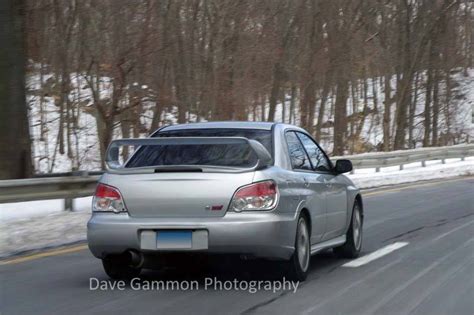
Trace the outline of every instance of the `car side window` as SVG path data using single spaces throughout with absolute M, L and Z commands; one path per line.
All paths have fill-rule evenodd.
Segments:
M 312 139 L 305 134 L 298 132 L 297 134 L 308 154 L 315 171 L 330 171 L 331 167 L 329 162 L 323 151 L 319 147 Z
M 294 132 L 286 132 L 286 140 L 288 145 L 289 153 L 293 169 L 311 170 L 311 164 L 307 155 L 300 141 Z

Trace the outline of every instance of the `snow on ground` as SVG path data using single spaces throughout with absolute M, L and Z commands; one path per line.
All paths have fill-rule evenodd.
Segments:
M 19 220 L 20 219 L 26 219 L 61 212 L 63 212 L 64 200 L 60 199 L 54 199 L 52 200 L 43 200 L 23 202 L 0 204 L 0 218 L 2 222 Z M 75 212 L 81 212 L 85 211 L 90 212 L 92 197 L 85 197 L 83 198 L 78 198 L 74 200 L 74 206 Z
M 90 218 L 92 197 L 76 198 L 74 202 L 76 211 L 63 211 L 63 205 L 64 201 L 60 199 L 23 202 L 0 204 L 0 257 L 7 256 L 25 251 L 61 245 L 86 240 L 86 222 Z
M 86 240 L 86 224 L 90 216 L 91 197 L 76 199 L 75 203 L 77 211 L 71 212 L 62 210 L 63 200 L 54 200 L 23 202 L 16 203 L 0 204 L 0 257 L 8 256 L 26 251 L 61 245 Z M 359 169 L 353 174 L 348 175 L 358 187 L 364 189 L 419 181 L 453 177 L 457 176 L 474 175 L 474 157 L 467 157 L 464 162 L 459 159 L 447 159 L 445 165 L 438 161 L 428 161 L 425 167 L 421 167 L 419 162 L 404 165 L 404 170 L 400 171 L 398 166 L 382 168 L 379 173 L 373 169 Z
M 420 167 L 421 162 L 417 162 L 404 165 L 404 170 L 400 171 L 398 166 L 382 168 L 379 173 L 372 169 L 364 169 L 356 170 L 354 174 L 348 175 L 358 188 L 366 189 L 390 185 L 394 185 L 413 182 L 461 176 L 474 175 L 474 157 L 467 157 L 464 162 L 459 159 L 447 159 L 444 164 L 439 160 L 426 162 L 426 167 Z
M 36 216 L 32 218 L 23 218 L 12 221 L 0 221 L 0 257 L 5 257 L 27 251 L 62 245 L 86 240 L 86 224 L 90 216 L 89 212 L 83 211 L 81 212 L 60 212 L 52 213 L 42 216 Z

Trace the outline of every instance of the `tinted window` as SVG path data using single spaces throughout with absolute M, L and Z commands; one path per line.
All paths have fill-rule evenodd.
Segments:
M 126 167 L 160 166 L 163 165 L 200 165 L 217 166 L 240 167 L 251 167 L 257 164 L 257 157 L 251 148 L 246 144 L 221 144 L 217 145 L 168 145 L 148 146 L 140 150 L 129 162 Z
M 178 145 L 144 146 L 137 151 L 126 165 L 127 168 L 134 167 L 169 165 L 200 165 L 217 166 L 240 167 L 253 167 L 257 162 L 257 156 L 249 146 L 245 144 L 222 144 L 216 145 Z M 271 152 L 272 142 L 271 131 L 263 130 L 221 129 L 200 129 L 198 130 L 178 130 L 158 133 L 153 137 L 244 137 L 259 141 Z
M 301 143 L 294 132 L 286 132 L 286 138 L 288 146 L 290 158 L 291 159 L 292 167 L 295 169 L 311 170 L 311 165 L 304 149 Z
M 237 129 L 225 129 L 194 129 L 184 130 L 164 131 L 160 132 L 153 137 L 244 137 L 249 139 L 259 141 L 267 150 L 273 157 L 272 132 L 269 130 Z
M 313 166 L 316 171 L 330 171 L 330 166 L 328 160 L 323 152 L 311 138 L 306 135 L 302 133 L 297 133 L 297 134 L 301 141 L 308 154 L 310 159 Z

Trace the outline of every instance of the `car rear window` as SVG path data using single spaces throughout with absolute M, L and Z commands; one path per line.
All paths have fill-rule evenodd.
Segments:
M 170 145 L 144 146 L 140 148 L 126 164 L 126 168 L 151 166 L 174 165 L 199 165 L 233 167 L 245 168 L 254 166 L 257 162 L 257 156 L 247 144 L 213 144 L 211 145 Z M 237 129 L 200 129 L 188 130 L 184 130 L 162 131 L 152 137 L 245 137 L 249 139 L 256 140 L 263 144 L 271 154 L 272 150 L 272 142 L 271 131 L 267 130 Z

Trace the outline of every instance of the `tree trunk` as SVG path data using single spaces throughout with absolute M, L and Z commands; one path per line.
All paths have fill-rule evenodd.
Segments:
M 451 114 L 449 109 L 449 105 L 451 101 L 451 87 L 452 89 L 451 78 L 450 74 L 449 69 L 445 71 L 446 91 L 445 101 L 444 108 L 444 112 L 446 127 L 446 138 L 449 139 L 451 134 Z M 450 143 L 446 143 L 443 145 L 447 145 Z
M 269 100 L 269 111 L 267 121 L 273 122 L 275 119 L 275 114 L 278 97 L 280 94 L 280 87 L 281 81 L 282 71 L 281 67 L 279 63 L 276 63 L 274 67 L 273 74 L 273 80 L 272 87 Z
M 362 132 L 364 128 L 366 117 L 367 117 L 369 113 L 368 92 L 368 82 L 367 84 L 368 79 L 363 79 L 363 94 L 364 104 L 363 109 L 361 115 L 357 115 L 358 119 L 360 116 L 360 120 L 359 123 L 356 127 L 356 131 L 354 138 L 354 142 L 357 142 L 361 137 Z M 374 95 L 374 103 L 375 101 L 375 93 Z
M 391 105 L 392 101 L 391 94 L 391 76 L 387 73 L 384 80 L 384 103 L 383 126 L 383 151 L 389 151 L 391 146 L 390 143 L 391 131 L 390 133 L 391 110 Z
M 282 117 L 281 121 L 282 123 L 286 123 L 287 112 L 286 99 L 286 91 L 283 89 L 280 94 L 282 106 Z
M 326 108 L 326 104 L 330 89 L 330 81 L 327 76 L 326 78 L 321 96 L 321 100 L 317 118 L 317 120 L 315 132 L 315 138 L 320 142 L 322 124 L 324 123 L 324 116 Z
M 289 122 L 290 124 L 294 124 L 295 118 L 295 110 L 296 96 L 297 98 L 296 91 L 296 86 L 294 85 L 292 85 L 291 90 L 291 96 L 289 114 Z
M 426 92 L 425 97 L 424 120 L 424 130 L 423 147 L 427 147 L 430 145 L 431 123 L 431 110 L 432 88 L 432 80 L 433 82 L 432 75 L 432 70 L 430 67 L 427 71 L 427 75 Z
M 409 148 L 415 148 L 415 143 L 413 139 L 414 123 L 414 118 L 416 110 L 418 95 L 419 87 L 418 89 L 419 81 L 419 72 L 417 72 L 415 77 L 414 88 L 414 94 L 410 104 L 409 113 L 408 132 L 409 132 L 408 138 Z
M 401 79 L 397 79 L 397 95 L 396 126 L 394 148 L 396 150 L 404 149 L 406 140 L 407 112 L 411 98 L 411 91 L 414 71 L 413 70 L 414 61 L 412 59 L 412 32 L 411 25 L 412 5 L 406 1 L 404 5 L 406 6 L 405 14 L 399 16 L 400 34 L 400 43 L 399 47 L 400 49 L 401 69 L 402 75 Z
M 0 2 L 0 40 L 2 47 L 0 51 L 0 162 L 0 179 L 28 178 L 32 173 L 31 149 L 28 118 L 27 107 L 25 95 L 25 23 L 25 0 L 6 0 Z
M 130 138 L 131 134 L 130 130 L 132 126 L 130 119 L 130 115 L 128 111 L 125 111 L 119 118 L 121 119 L 120 124 L 121 128 L 122 138 Z M 122 157 L 124 161 L 128 159 L 129 153 L 129 148 L 125 145 L 122 150 Z
M 112 139 L 113 127 L 113 118 L 107 117 L 103 117 L 98 113 L 96 117 L 99 140 L 100 151 L 101 159 L 101 165 L 104 170 L 105 168 L 105 156 L 108 146 Z
M 431 145 L 434 146 L 438 146 L 439 135 L 438 134 L 438 130 L 439 108 L 439 80 L 440 82 L 439 70 L 435 69 L 434 71 L 435 71 L 433 83 L 433 104 L 432 109 L 433 113 L 432 122 L 432 140 Z
M 347 113 L 348 82 L 346 79 L 342 78 L 338 84 L 337 87 L 334 116 L 334 146 L 333 155 L 344 155 L 344 145 L 345 137 L 347 130 L 347 123 L 346 119 Z
M 396 129 L 394 147 L 395 150 L 405 149 L 407 118 L 407 111 L 411 93 L 410 93 L 412 81 L 411 74 L 405 73 L 399 84 L 400 86 L 397 92 L 398 96 L 397 97 L 396 125 Z
M 314 80 L 312 80 L 308 83 L 304 87 L 303 93 L 301 101 L 301 120 L 300 125 L 310 133 L 312 134 L 314 127 L 314 110 L 316 97 L 315 92 L 316 94 Z

